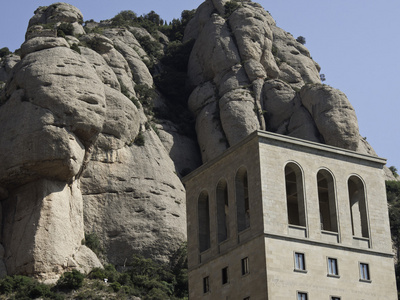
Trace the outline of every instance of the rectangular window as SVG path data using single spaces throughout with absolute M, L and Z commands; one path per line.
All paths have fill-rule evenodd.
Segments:
M 329 299 L 334 300 L 341 300 L 341 298 L 336 296 L 333 296 Z
M 222 269 L 222 283 L 223 285 L 228 283 L 228 267 L 226 267 Z
M 297 295 L 297 300 L 308 300 L 308 296 L 307 293 L 303 292 L 298 292 Z
M 208 293 L 209 291 L 209 277 L 207 276 L 208 277 L 204 277 L 203 280 L 203 293 Z
M 333 258 L 328 258 L 328 274 L 331 275 L 337 276 L 339 275 L 338 268 L 337 259 Z
M 246 297 L 242 300 L 250 300 L 250 297 Z
M 241 259 L 242 275 L 248 274 L 249 272 L 249 261 L 248 257 Z
M 369 265 L 365 263 L 360 263 L 360 279 L 363 280 L 368 281 L 370 280 Z
M 304 271 L 306 270 L 305 261 L 305 257 L 304 253 L 301 253 L 295 252 L 295 270 L 299 270 Z

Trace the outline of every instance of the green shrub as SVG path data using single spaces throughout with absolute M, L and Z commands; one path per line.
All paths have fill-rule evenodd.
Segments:
M 138 146 L 144 146 L 145 144 L 145 138 L 142 132 L 141 133 L 140 131 L 134 140 L 134 144 Z
M 65 33 L 61 30 L 57 30 L 57 37 L 61 37 L 64 38 L 66 37 Z
M 58 280 L 56 285 L 58 289 L 65 290 L 74 290 L 78 289 L 83 286 L 84 275 L 80 272 L 77 270 L 72 270 L 72 272 L 67 272 L 63 274 L 59 280 Z
M 157 135 L 158 137 L 160 134 L 159 130 L 154 122 L 150 122 L 150 125 L 153 130 Z
M 72 50 L 80 54 L 81 54 L 81 51 L 78 45 L 79 44 L 73 43 L 75 44 L 72 44 L 70 48 L 72 49 L 70 50 Z
M 149 88 L 147 85 L 143 84 L 137 84 L 134 89 L 138 97 L 144 108 L 146 114 L 149 115 L 153 115 L 153 109 L 154 99 L 157 95 L 154 88 Z
M 101 246 L 100 241 L 97 235 L 93 232 L 94 233 L 85 233 L 85 238 L 83 242 L 83 244 L 87 246 L 89 248 L 98 256 L 100 256 L 103 252 L 103 250 Z
M 0 58 L 2 58 L 12 53 L 9 49 L 10 48 L 4 47 L 0 49 Z
M 121 284 L 118 282 L 114 282 L 110 284 L 110 287 L 115 291 L 113 292 L 118 292 L 121 288 Z
M 149 36 L 145 35 L 147 36 L 136 37 L 136 38 L 145 52 L 150 56 L 154 58 L 159 58 L 160 56 L 160 50 L 162 49 L 161 45 L 158 41 L 154 40 Z
M 303 45 L 307 44 L 306 43 L 306 39 L 304 38 L 306 37 L 300 36 L 298 37 L 297 37 L 296 41 Z
M 120 27 L 132 25 L 133 23 L 137 18 L 137 14 L 134 12 L 130 10 L 124 10 L 119 13 L 111 19 L 112 23 L 114 26 L 118 26 Z
M 113 18 L 112 19 L 112 26 L 123 27 L 130 27 L 128 26 L 137 27 L 141 27 L 147 30 L 151 35 L 156 36 L 156 33 L 159 27 L 164 24 L 164 22 L 157 13 L 153 11 L 138 17 L 136 13 L 130 10 L 122 11 Z
M 225 10 L 225 17 L 229 17 L 233 12 L 241 6 L 241 2 L 236 0 L 233 0 L 226 2 L 224 6 Z
M 186 88 L 188 63 L 190 54 L 194 45 L 194 39 L 183 43 L 177 41 L 170 43 L 166 50 L 165 55 L 161 60 L 164 67 L 162 72 L 154 77 L 155 85 L 167 99 L 167 105 L 172 106 L 168 111 L 156 112 L 156 117 L 158 112 L 160 117 L 162 117 L 174 121 L 182 122 L 182 113 L 186 113 L 187 107 L 187 100 L 191 91 Z
M 61 23 L 57 28 L 57 34 L 59 37 L 58 32 L 62 32 L 64 37 L 66 36 L 64 35 L 73 35 L 74 31 L 74 28 L 72 24 L 70 23 Z
M 187 271 L 188 267 L 187 254 L 187 243 L 183 243 L 174 254 L 171 258 L 171 270 L 175 277 L 176 282 L 175 287 L 175 295 L 179 298 L 188 297 L 188 275 Z
M 169 295 L 166 293 L 161 289 L 157 288 L 154 288 L 150 290 L 150 292 L 145 295 L 143 299 L 146 300 L 162 300 L 169 299 Z
M 8 276 L 1 280 L 0 285 L 0 293 L 3 294 L 7 294 L 12 292 L 14 287 L 14 282 L 13 277 L 9 276 Z
M 36 299 L 40 297 L 48 297 L 46 298 L 53 296 L 53 292 L 51 291 L 50 286 L 43 284 L 37 284 L 33 286 L 32 287 L 29 292 L 28 295 L 31 299 Z
M 99 50 L 101 45 L 101 41 L 100 40 L 96 38 L 93 38 L 87 41 L 86 42 L 87 47 L 88 47 L 93 50 L 96 51 L 98 51 Z
M 162 26 L 158 29 L 162 32 L 168 37 L 171 42 L 176 41 L 182 41 L 184 34 L 185 29 L 190 20 L 194 17 L 196 10 L 194 9 L 192 10 L 186 10 L 182 11 L 180 19 L 175 19 L 175 18 L 167 25 Z
M 163 64 L 168 66 L 173 67 L 178 71 L 187 73 L 188 64 L 190 55 L 194 45 L 195 39 L 188 40 L 184 43 L 176 41 L 169 43 L 164 56 L 161 60 Z
M 63 299 L 63 295 L 58 295 L 52 291 L 50 286 L 45 284 L 41 283 L 34 279 L 29 277 L 18 275 L 8 276 L 0 281 L 0 293 L 6 295 L 14 294 L 13 299 L 36 299 L 42 297 L 48 299 Z
M 397 177 L 400 175 L 396 172 L 398 171 L 396 167 L 394 166 L 390 166 L 389 168 L 393 175 L 393 176 Z
M 88 278 L 93 279 L 97 279 L 104 280 L 102 279 L 107 278 L 105 270 L 101 268 L 93 268 L 89 274 L 88 273 Z

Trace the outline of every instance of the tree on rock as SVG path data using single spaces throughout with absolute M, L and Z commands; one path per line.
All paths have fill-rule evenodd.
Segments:
M 300 36 L 298 37 L 297 37 L 296 41 L 303 45 L 307 44 L 306 43 L 306 39 L 304 38 L 306 37 Z

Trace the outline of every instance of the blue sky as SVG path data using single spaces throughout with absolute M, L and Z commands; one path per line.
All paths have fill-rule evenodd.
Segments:
M 397 57 L 400 47 L 399 31 L 400 27 L 400 0 L 333 0 L 309 0 L 305 1 L 293 0 L 261 0 L 257 2 L 272 14 L 278 26 L 291 33 L 296 37 L 301 35 L 306 38 L 306 46 L 310 51 L 313 59 L 319 63 L 327 79 L 325 83 L 339 89 L 345 93 L 356 110 L 361 133 L 380 156 L 388 159 L 388 166 L 395 165 L 400 171 L 400 141 L 399 137 L 400 95 L 397 89 L 400 84 L 400 61 Z M 82 12 L 85 20 L 93 19 L 97 21 L 111 18 L 122 10 L 133 10 L 139 15 L 154 10 L 164 19 L 168 21 L 179 17 L 182 10 L 196 8 L 203 2 L 199 0 L 149 0 L 143 1 L 113 0 L 84 1 L 68 0 L 66 2 L 78 7 Z M 2 2 L 2 15 L 0 19 L 0 48 L 5 47 L 15 50 L 23 42 L 26 29 L 29 20 L 38 6 L 45 6 L 55 2 L 46 0 L 15 0 Z

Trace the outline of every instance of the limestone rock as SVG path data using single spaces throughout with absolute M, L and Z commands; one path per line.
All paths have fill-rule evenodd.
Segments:
M 192 85 L 196 86 L 206 81 L 212 81 L 216 75 L 223 73 L 229 70 L 240 62 L 240 58 L 239 53 L 230 34 L 228 26 L 224 19 L 218 15 L 213 14 L 205 26 L 197 39 L 190 56 L 188 69 L 189 73 L 188 75 Z
M 165 261 L 167 256 L 177 249 L 186 236 L 185 193 L 183 186 L 178 177 L 174 172 L 175 168 L 173 163 L 166 152 L 156 134 L 149 130 L 142 133 L 145 139 L 144 146 L 126 146 L 117 150 L 106 150 L 99 148 L 93 153 L 92 160 L 83 174 L 81 187 L 83 191 L 84 203 L 84 214 L 86 230 L 96 232 L 106 247 L 109 261 L 117 265 L 123 265 L 125 259 L 129 259 L 133 252 L 147 254 L 151 253 L 153 258 Z
M 296 40 L 292 35 L 286 32 L 282 29 L 273 25 L 272 29 L 273 33 L 273 42 L 275 49 L 277 58 L 282 62 L 285 62 L 300 74 L 302 78 L 305 83 L 320 83 L 319 70 L 315 62 L 312 60 L 308 51 L 305 47 L 298 42 Z
M 226 71 L 215 78 L 214 81 L 218 82 L 218 94 L 222 97 L 223 95 L 236 89 L 240 89 L 242 87 L 250 85 L 246 72 L 245 68 L 240 64 L 236 64 Z
M 204 27 L 209 20 L 209 18 L 215 9 L 213 4 L 212 1 L 205 1 L 196 9 L 196 13 L 192 19 L 190 20 L 185 29 L 183 41 L 186 42 L 192 39 L 197 39 L 199 35 L 203 30 Z
M 278 80 L 269 80 L 264 83 L 263 89 L 263 107 L 266 111 L 268 125 L 267 126 L 268 130 L 275 131 L 280 127 L 283 122 L 289 119 L 295 110 L 295 103 L 294 99 L 296 95 L 296 93 L 289 85 L 282 81 Z
M 59 276 L 61 270 L 69 268 L 66 263 L 71 255 L 77 252 L 81 246 L 81 242 L 83 238 L 82 197 L 77 184 L 68 185 L 62 182 L 42 179 L 22 186 L 12 191 L 9 198 L 3 202 L 3 210 L 4 214 L 3 225 L 4 233 L 2 239 L 5 246 L 5 262 L 8 274 L 32 274 L 41 279 L 46 279 Z M 87 267 L 93 267 L 97 264 L 90 265 L 91 261 L 85 260 Z
M 8 79 L 9 75 L 10 74 L 13 67 L 20 61 L 20 57 L 12 54 L 5 57 L 1 60 L 0 61 L 0 81 L 5 83 Z
M 161 123 L 158 127 L 159 133 L 159 137 L 164 147 L 167 151 L 172 160 L 175 162 L 175 166 L 177 174 L 181 177 L 185 176 L 198 167 L 202 164 L 200 157 L 198 146 L 197 142 L 182 134 L 178 128 L 171 122 L 166 121 Z
M 243 4 L 243 7 L 239 8 L 233 12 L 229 19 L 241 58 L 245 61 L 250 60 L 254 60 L 261 63 L 266 71 L 269 77 L 276 78 L 279 73 L 279 69 L 272 54 L 272 44 L 273 34 L 270 25 L 268 24 L 267 13 L 263 10 L 259 9 L 255 9 L 251 5 Z
M 40 49 L 40 41 L 48 38 L 37 38 L 26 41 L 27 48 L 35 51 L 25 51 L 26 56 L 13 68 L 11 78 L 5 89 L 5 102 L 0 108 L 0 122 L 6 131 L 0 138 L 1 155 L 0 182 L 1 189 L 8 192 L 2 195 L 3 210 L 7 215 L 2 229 L 8 232 L 1 238 L 5 249 L 5 263 L 8 274 L 31 274 L 43 280 L 56 280 L 61 273 L 70 267 L 66 262 L 77 252 L 84 235 L 82 197 L 76 179 L 86 163 L 90 148 L 103 126 L 106 105 L 105 100 L 104 86 L 94 70 L 86 59 L 67 47 L 59 47 L 57 42 L 48 48 Z M 87 268 L 93 267 L 91 261 L 85 261 Z
M 30 19 L 29 23 L 28 28 L 35 25 L 46 24 L 55 24 L 68 23 L 72 24 L 74 34 L 84 34 L 85 32 L 81 24 L 83 22 L 83 18 L 82 14 L 79 9 L 67 3 L 56 3 L 49 6 L 44 7 L 40 7 L 35 11 L 35 15 Z
M 212 83 L 208 81 L 201 85 L 197 86 L 191 94 L 188 100 L 188 106 L 191 112 L 197 115 L 203 107 L 212 102 L 216 101 L 216 88 Z
M 288 64 L 285 62 L 281 64 L 279 68 L 280 70 L 279 74 L 279 78 L 283 81 L 288 83 L 293 88 L 298 90 L 299 89 L 304 85 L 304 82 L 302 78 L 301 74 Z
M 80 49 L 82 57 L 83 55 L 89 63 L 95 70 L 98 76 L 104 84 L 119 91 L 121 88 L 117 77 L 114 72 L 107 63 L 102 56 L 93 50 L 85 47 L 81 47 Z
M 101 134 L 100 135 L 97 142 L 98 147 L 105 149 L 119 149 L 126 145 L 131 143 L 137 135 L 139 131 L 140 122 L 139 121 L 139 114 L 137 109 L 130 99 L 127 98 L 123 95 L 115 90 L 105 86 L 105 93 L 107 106 L 106 117 Z
M 305 107 L 301 105 L 296 105 L 296 108 L 291 116 L 286 128 L 287 132 L 284 134 L 298 138 L 304 139 L 309 141 L 323 143 L 323 139 L 320 134 L 312 117 Z
M 263 78 L 261 79 L 267 78 L 267 74 L 265 69 L 264 68 L 261 63 L 256 60 L 252 59 L 248 59 L 250 60 L 245 61 L 244 65 L 246 72 L 247 75 L 250 81 L 253 81 L 259 78 Z
M 223 130 L 218 116 L 219 110 L 218 103 L 215 101 L 206 105 L 202 109 L 198 114 L 196 120 L 196 126 L 197 138 L 200 148 L 202 159 L 204 163 L 214 158 L 220 154 L 228 148 L 228 140 L 227 140 Z
M 81 245 L 78 249 L 76 253 L 74 253 L 73 257 L 69 257 L 68 264 L 72 265 L 78 269 L 80 271 L 87 274 L 94 268 L 101 268 L 103 267 L 98 257 L 94 254 L 92 250 L 83 245 Z
M 149 87 L 152 87 L 154 83 L 153 78 L 143 60 L 149 60 L 148 56 L 142 48 L 140 44 L 132 33 L 127 30 L 119 29 L 108 29 L 103 32 L 108 37 L 114 42 L 115 46 L 118 50 L 124 57 L 128 63 L 133 75 L 135 83 L 140 84 L 145 84 Z
M 49 109 L 55 117 L 54 121 L 55 125 L 64 127 L 78 136 L 83 143 L 88 142 L 96 136 L 100 131 L 104 122 L 105 106 L 104 87 L 94 70 L 87 61 L 81 56 L 68 48 L 62 47 L 57 47 L 28 54 L 13 70 L 13 79 L 6 89 L 6 96 L 9 97 L 15 92 L 22 88 L 23 92 L 23 101 L 27 101 L 37 106 Z
M 359 134 L 357 118 L 354 110 L 347 98 L 343 93 L 329 86 L 319 84 L 317 85 L 305 85 L 300 92 L 301 100 L 303 104 L 312 116 L 319 131 L 323 137 L 326 144 L 352 150 L 357 150 L 359 139 Z
M 27 54 L 45 49 L 57 47 L 65 47 L 69 48 L 69 44 L 68 43 L 64 38 L 50 37 L 35 37 L 22 44 L 21 49 L 21 57 L 24 58 Z
M 259 123 L 254 111 L 254 100 L 247 90 L 237 89 L 225 94 L 220 100 L 219 103 L 220 115 L 223 128 L 230 146 L 232 146 L 239 142 L 248 135 L 259 128 Z

